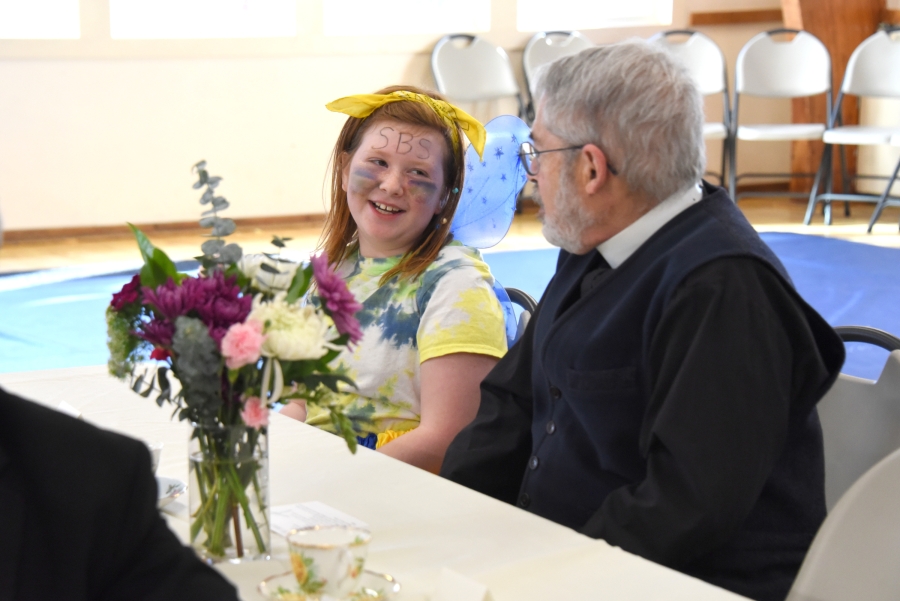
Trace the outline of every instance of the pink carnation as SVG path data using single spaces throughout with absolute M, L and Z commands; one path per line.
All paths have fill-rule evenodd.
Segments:
M 222 353 L 226 360 L 226 364 L 229 369 L 237 369 L 243 366 L 256 363 L 260 359 L 262 345 L 266 337 L 263 333 L 263 324 L 257 320 L 251 319 L 243 323 L 237 323 L 229 327 L 222 340 L 221 345 Z
M 246 425 L 258 429 L 268 425 L 268 418 L 269 410 L 259 397 L 248 397 L 245 402 L 243 410 L 241 412 L 241 417 Z
M 327 254 L 323 253 L 318 256 L 311 257 L 311 261 L 319 295 L 323 306 L 334 322 L 339 333 L 349 335 L 349 341 L 354 344 L 359 342 L 362 338 L 362 333 L 359 322 L 355 315 L 362 307 L 348 289 L 345 282 L 329 267 Z

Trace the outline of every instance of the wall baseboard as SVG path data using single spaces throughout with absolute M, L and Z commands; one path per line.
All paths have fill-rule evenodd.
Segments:
M 765 9 L 763 10 L 751 10 L 708 12 L 692 12 L 690 15 L 690 26 L 726 25 L 767 22 L 779 22 L 783 21 L 783 14 L 781 9 Z
M 114 226 L 90 226 L 84 227 L 8 230 L 3 232 L 4 243 L 12 244 L 19 243 L 42 242 L 70 238 L 92 238 L 96 239 L 130 237 L 131 232 L 127 225 L 116 225 Z M 313 227 L 323 225 L 325 214 L 307 214 L 249 218 L 235 218 L 234 220 L 239 229 L 251 227 Z M 134 224 L 146 234 L 203 233 L 207 230 L 200 227 L 197 221 L 141 224 Z

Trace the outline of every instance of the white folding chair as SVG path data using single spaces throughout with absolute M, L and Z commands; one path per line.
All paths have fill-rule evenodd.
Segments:
M 900 555 L 900 449 L 883 459 L 870 469 L 849 489 L 823 523 L 813 541 L 789 593 L 786 601 L 895 601 L 900 598 L 900 570 L 897 565 Z
M 886 332 L 872 328 L 855 326 L 834 328 L 845 342 L 865 342 L 889 350 L 890 354 L 877 382 L 841 373 L 834 385 L 817 405 L 824 440 L 826 505 L 830 511 L 853 483 L 877 462 L 900 447 L 900 349 L 900 339 Z
M 564 56 L 575 54 L 594 45 L 591 41 L 578 31 L 550 31 L 536 33 L 525 46 L 523 53 L 523 66 L 526 82 L 531 98 L 528 109 L 530 118 L 534 118 L 534 99 L 537 69 L 542 66 Z
M 721 121 L 704 123 L 703 135 L 705 140 L 722 140 L 722 153 L 721 168 L 719 173 L 710 172 L 706 174 L 715 176 L 724 184 L 726 163 L 730 145 L 729 140 L 730 106 L 726 63 L 722 51 L 714 41 L 703 33 L 691 30 L 671 30 L 658 33 L 650 38 L 651 41 L 662 45 L 685 65 L 702 95 L 707 96 L 715 94 L 722 94 L 723 112 Z
M 893 136 L 900 138 L 900 127 L 840 125 L 840 112 L 844 96 L 849 94 L 861 97 L 889 97 L 900 98 L 900 30 L 895 30 L 879 31 L 859 44 L 849 59 L 841 88 L 838 95 L 833 114 L 829 115 L 829 127 L 824 133 L 825 151 L 811 192 L 804 223 L 808 225 L 812 218 L 815 207 L 821 201 L 824 205 L 826 225 L 831 223 L 831 200 L 877 202 L 876 206 L 868 226 L 869 234 L 886 204 L 900 202 L 900 199 L 890 197 L 890 190 L 897 176 L 897 168 L 890 178 L 871 175 L 856 175 L 854 179 L 889 179 L 883 195 L 850 193 L 845 189 L 843 193 L 833 193 L 832 154 L 834 145 L 891 145 Z M 847 173 L 842 173 L 845 188 L 849 179 Z M 824 183 L 825 193 L 817 194 L 819 187 Z
M 737 140 L 750 142 L 765 141 L 821 140 L 827 123 L 739 124 L 740 96 L 745 95 L 773 98 L 793 98 L 825 94 L 827 115 L 831 115 L 832 75 L 830 54 L 822 42 L 808 32 L 790 29 L 777 29 L 758 34 L 746 43 L 740 52 L 736 62 L 734 99 L 732 103 L 730 168 L 729 173 L 729 191 L 735 201 L 741 196 L 795 196 L 806 197 L 808 193 L 762 192 L 750 192 L 736 193 L 737 182 L 742 178 L 753 177 L 805 177 L 814 178 L 814 173 L 736 173 L 736 160 Z M 790 41 L 778 39 L 784 35 L 794 35 Z
M 442 37 L 434 47 L 431 57 L 432 73 L 439 92 L 454 101 L 473 102 L 509 97 L 515 97 L 518 103 L 520 117 L 526 119 L 526 106 L 507 54 L 504 50 L 477 36 L 466 34 L 453 34 Z

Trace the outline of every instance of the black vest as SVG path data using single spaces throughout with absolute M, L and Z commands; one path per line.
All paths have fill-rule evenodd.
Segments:
M 594 253 L 580 256 L 562 252 L 556 273 L 542 298 L 535 325 L 532 367 L 533 412 L 531 469 L 526 469 L 518 504 L 541 516 L 576 529 L 582 528 L 612 490 L 642 481 L 646 474 L 646 456 L 651 436 L 645 419 L 651 381 L 647 362 L 652 338 L 671 296 L 688 275 L 713 260 L 726 257 L 753 257 L 777 273 L 803 310 L 816 339 L 834 344 L 835 334 L 824 320 L 795 293 L 789 277 L 779 260 L 763 242 L 723 190 L 707 186 L 704 199 L 677 215 L 598 285 L 577 300 L 581 281 Z M 802 400 L 801 452 L 818 456 L 816 474 L 810 474 L 812 481 L 823 482 L 821 431 L 813 409 L 819 398 Z M 777 511 L 755 508 L 751 519 L 756 529 L 779 531 L 797 526 L 766 522 L 784 520 Z M 813 522 L 824 518 L 823 492 L 808 500 L 804 489 L 790 501 L 813 507 Z M 770 480 L 789 481 L 791 465 L 778 464 Z M 784 499 L 770 498 L 773 507 Z

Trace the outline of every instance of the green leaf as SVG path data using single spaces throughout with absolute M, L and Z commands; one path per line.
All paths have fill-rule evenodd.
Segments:
M 303 379 L 304 383 L 311 389 L 321 385 L 323 385 L 335 392 L 340 392 L 338 385 L 339 382 L 343 382 L 348 384 L 354 388 L 356 388 L 354 381 L 348 377 L 340 374 L 317 374 L 308 376 Z
M 330 415 L 332 423 L 336 431 L 345 441 L 351 453 L 356 454 L 357 446 L 356 434 L 348 417 L 340 412 L 339 408 L 332 406 L 330 409 Z
M 290 259 L 283 258 L 275 254 L 262 252 L 262 254 L 271 260 L 280 263 L 289 263 L 291 264 L 296 262 Z
M 142 385 L 144 380 L 144 374 L 141 374 L 133 383 L 131 387 L 134 392 L 140 394 Z
M 129 223 L 128 224 L 135 236 L 145 264 L 142 268 L 140 273 L 142 285 L 154 288 L 164 283 L 170 278 L 177 282 L 181 281 L 182 277 L 174 263 L 161 249 L 155 247 L 139 229 Z
M 145 398 L 149 398 L 149 397 L 153 391 L 153 389 L 156 379 L 155 374 L 152 378 L 146 390 L 137 394 Z
M 155 248 L 143 232 L 131 223 L 126 223 L 131 230 L 136 240 L 143 259 L 145 262 L 149 261 Z
M 285 299 L 287 303 L 291 304 L 296 302 L 300 298 L 307 292 L 312 276 L 312 266 L 308 265 L 306 268 L 297 270 L 289 288 Z

